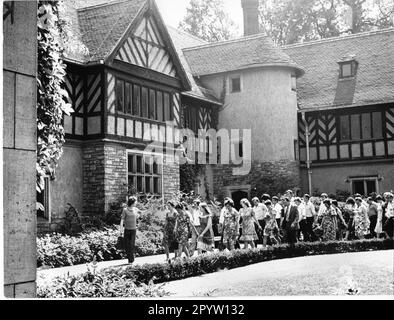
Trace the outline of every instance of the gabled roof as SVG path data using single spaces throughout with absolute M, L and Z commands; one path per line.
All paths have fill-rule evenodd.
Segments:
M 301 109 L 319 109 L 349 106 L 357 106 L 390 102 L 394 102 L 394 27 L 390 29 L 322 40 L 308 42 L 301 44 L 288 45 L 282 48 L 291 58 L 305 70 L 305 75 L 297 81 L 297 88 L 298 102 Z M 353 56 L 358 64 L 356 76 L 352 78 L 339 80 L 339 62 L 344 58 Z
M 74 53 L 67 49 L 65 53 L 65 58 L 74 62 L 82 64 L 96 63 L 112 61 L 118 49 L 138 24 L 144 14 L 149 10 L 159 25 L 161 34 L 166 44 L 166 49 L 178 70 L 178 75 L 182 82 L 184 88 L 189 89 L 191 85 L 168 32 L 156 5 L 154 0 L 119 0 L 92 6 L 75 9 L 69 8 L 68 15 L 71 16 L 72 30 L 78 37 L 81 42 L 88 48 L 88 54 L 84 56 L 74 54 Z
M 182 92 L 183 95 L 187 95 L 193 97 L 217 104 L 221 104 L 218 100 L 210 90 L 203 88 L 198 84 L 196 79 L 192 75 L 191 69 L 183 53 L 182 49 L 199 45 L 207 44 L 207 42 L 188 33 L 175 28 L 170 26 L 167 26 L 172 39 L 176 49 L 179 57 L 184 68 L 190 83 L 191 83 L 191 90 L 186 92 Z
M 194 76 L 199 76 L 222 73 L 256 67 L 266 67 L 277 66 L 294 68 L 298 75 L 302 75 L 302 71 L 292 59 L 277 46 L 274 43 L 270 38 L 263 34 L 260 34 L 232 40 L 218 42 L 210 44 L 201 45 L 185 49 L 183 51 Z

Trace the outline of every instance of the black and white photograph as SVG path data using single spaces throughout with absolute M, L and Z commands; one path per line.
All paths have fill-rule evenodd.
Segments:
M 1 255 L 0 268 L 3 296 L 5 300 L 147 300 L 146 315 L 183 319 L 190 315 L 249 315 L 247 308 L 235 299 L 286 299 L 393 300 L 394 290 L 394 0 L 17 0 L 2 2 L 2 130 Z M 159 302 L 176 299 L 211 301 L 208 305 L 166 307 Z M 220 300 L 233 301 L 223 305 Z

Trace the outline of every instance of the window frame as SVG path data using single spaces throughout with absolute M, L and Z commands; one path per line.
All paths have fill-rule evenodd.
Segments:
M 234 93 L 238 93 L 242 92 L 243 87 L 242 82 L 242 78 L 240 74 L 237 74 L 229 76 L 229 91 L 231 94 Z M 233 80 L 236 80 L 234 79 L 239 79 L 239 90 L 235 91 L 233 87 Z
M 339 62 L 339 78 L 342 79 L 346 79 L 355 77 L 356 73 L 357 66 L 357 62 L 355 60 L 351 60 L 349 61 L 343 61 Z M 349 65 L 350 65 L 350 75 L 343 76 L 343 67 Z
M 383 126 L 384 112 L 381 110 L 374 110 L 370 111 L 366 111 L 357 113 L 346 113 L 340 114 L 338 118 L 339 138 L 339 143 L 354 142 L 360 142 L 371 141 L 384 140 L 384 124 Z M 363 119 L 365 114 L 368 114 L 370 131 L 370 137 L 365 138 L 363 131 Z M 342 139 L 342 120 L 343 116 L 347 118 L 348 126 L 348 131 L 349 139 Z M 374 119 L 373 114 L 378 113 L 380 114 L 380 129 L 379 136 L 375 136 Z M 353 134 L 354 124 L 352 128 L 352 116 L 357 116 L 359 120 L 357 127 L 360 138 L 353 138 Z
M 127 163 L 126 165 L 127 169 L 126 171 L 127 185 L 129 189 L 130 183 L 130 175 L 134 179 L 132 184 L 137 188 L 137 177 L 142 177 L 142 186 L 143 192 L 140 192 L 137 190 L 137 194 L 149 194 L 155 196 L 155 197 L 164 199 L 164 158 L 163 154 L 159 153 L 149 152 L 138 150 L 126 149 L 126 159 Z M 150 172 L 148 173 L 146 172 L 145 167 L 146 164 L 144 160 L 145 157 L 150 157 L 159 159 L 158 173 L 154 173 L 153 166 L 153 162 L 150 166 Z M 136 159 L 138 156 L 142 157 L 142 161 L 141 172 L 137 172 L 136 165 Z M 154 193 L 154 181 L 155 177 L 159 179 L 159 193 Z M 146 178 L 151 178 L 151 184 L 150 186 L 151 192 L 147 193 L 145 185 Z M 129 158 L 130 154 L 133 158 L 134 173 L 129 171 Z
M 357 181 L 363 181 L 364 185 L 364 195 L 368 195 L 365 193 L 367 190 L 367 181 L 374 181 L 375 183 L 376 194 L 377 193 L 379 193 L 379 176 L 353 176 L 348 178 L 350 185 L 351 194 L 353 194 L 355 193 L 354 183 Z

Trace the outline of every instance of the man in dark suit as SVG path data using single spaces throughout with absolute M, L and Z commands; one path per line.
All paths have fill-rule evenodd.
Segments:
M 289 204 L 285 211 L 285 229 L 287 241 L 290 245 L 294 245 L 297 241 L 297 235 L 299 228 L 300 230 L 299 221 L 299 212 L 298 208 L 301 203 L 301 199 L 298 197 L 296 197 L 293 204 Z

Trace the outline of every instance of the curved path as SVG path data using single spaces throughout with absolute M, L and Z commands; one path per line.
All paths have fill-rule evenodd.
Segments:
M 345 295 L 349 288 L 357 289 L 360 295 L 386 295 L 394 298 L 394 280 L 393 276 L 394 260 L 394 250 L 323 255 L 276 260 L 250 265 L 245 267 L 222 271 L 197 277 L 166 283 L 164 287 L 172 296 L 181 297 L 195 297 L 258 296 L 284 296 L 301 295 L 305 296 L 328 295 Z

